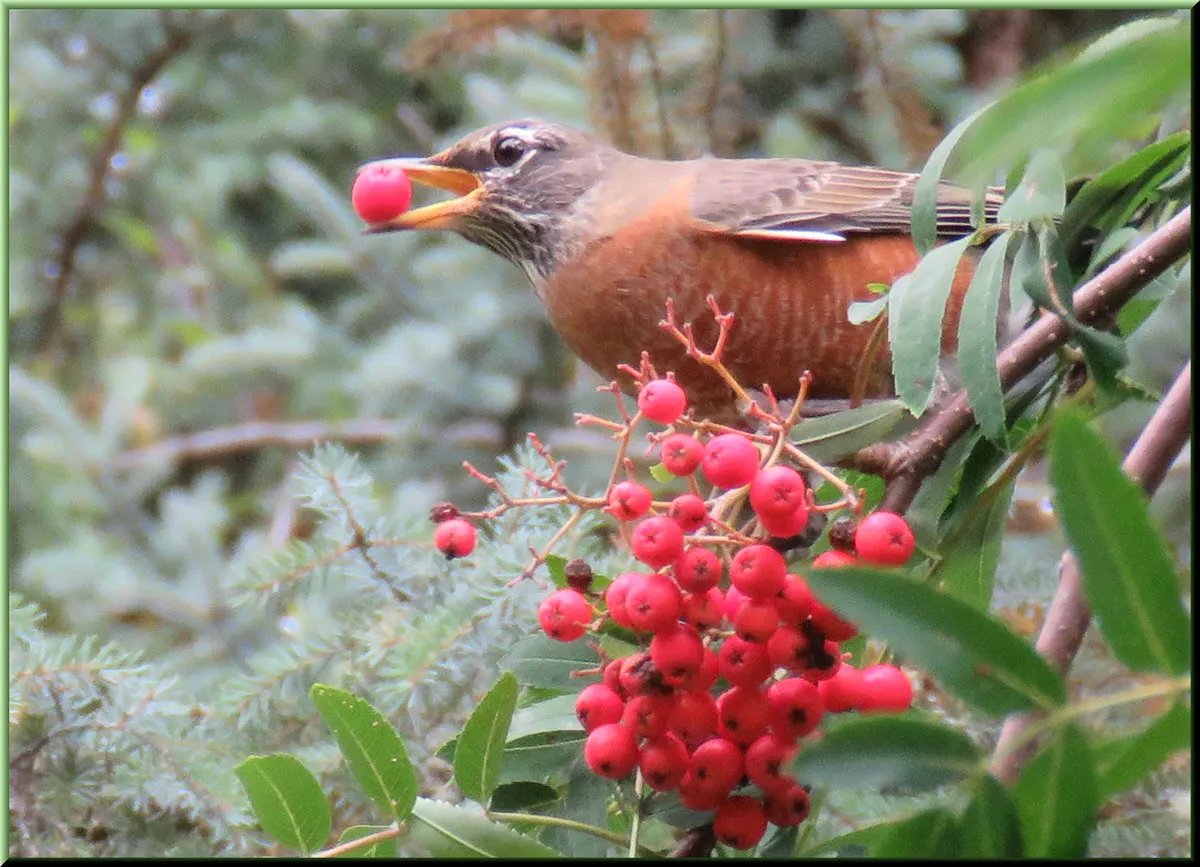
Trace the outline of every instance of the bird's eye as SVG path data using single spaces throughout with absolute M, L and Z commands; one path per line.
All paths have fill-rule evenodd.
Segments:
M 493 157 L 498 165 L 504 167 L 510 167 L 519 161 L 529 148 L 526 142 L 516 137 L 506 137 L 499 140 L 493 149 Z

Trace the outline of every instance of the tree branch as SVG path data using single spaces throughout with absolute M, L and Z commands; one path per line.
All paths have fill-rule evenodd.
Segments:
M 1183 369 L 1121 465 L 1128 476 L 1141 484 L 1148 497 L 1152 497 L 1175 459 L 1191 435 L 1190 360 Z M 1067 551 L 1060 561 L 1058 586 L 1035 646 L 1038 652 L 1063 674 L 1067 673 L 1081 646 L 1091 618 L 1085 598 L 1077 561 L 1072 552 Z M 991 773 L 1007 785 L 1013 784 L 1035 750 L 1035 741 L 1018 748 L 1011 748 L 1040 717 L 1036 714 L 1008 717 L 1003 727 L 994 755 Z

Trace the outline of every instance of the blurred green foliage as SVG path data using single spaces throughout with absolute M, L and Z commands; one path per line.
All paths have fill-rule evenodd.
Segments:
M 414 10 L 12 10 L 9 15 L 10 558 L 12 653 L 11 745 L 10 853 L 29 855 L 151 855 L 261 852 L 232 768 L 254 750 L 298 750 L 338 795 L 335 832 L 364 817 L 329 744 L 311 729 L 306 689 L 315 677 L 384 691 L 381 706 L 396 716 L 423 769 L 423 795 L 442 791 L 434 752 L 495 674 L 491 667 L 530 615 L 529 597 L 502 592 L 548 524 L 527 526 L 484 549 L 494 575 L 433 558 L 424 514 L 438 499 L 476 506 L 487 493 L 459 469 L 465 459 L 492 473 L 531 429 L 568 461 L 576 488 L 601 485 L 609 466 L 607 438 L 572 428 L 570 410 L 601 412 L 610 404 L 559 343 L 520 273 L 490 254 L 449 237 L 363 236 L 347 196 L 357 165 L 382 155 L 426 153 L 483 124 L 532 114 L 599 130 L 623 145 L 656 155 L 803 155 L 918 169 L 942 133 L 1027 67 L 1140 13 L 1119 12 L 819 11 L 788 10 L 462 13 Z M 372 538 L 393 540 L 374 571 L 397 575 L 422 605 L 406 616 L 369 566 L 344 544 L 356 521 Z M 330 451 L 301 467 L 315 429 L 363 457 Z M 1179 318 L 1159 316 L 1154 327 L 1187 343 Z M 354 502 L 338 500 L 336 478 L 357 480 Z M 597 537 L 581 531 L 575 550 L 600 550 Z

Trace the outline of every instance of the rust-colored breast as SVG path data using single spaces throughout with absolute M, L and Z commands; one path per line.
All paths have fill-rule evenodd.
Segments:
M 873 323 L 854 327 L 846 318 L 849 303 L 871 298 L 867 283 L 889 283 L 912 270 L 919 258 L 908 235 L 858 234 L 843 242 L 753 240 L 700 228 L 690 221 L 677 190 L 620 227 L 594 238 L 554 274 L 544 289 L 544 300 L 552 323 L 573 350 L 604 377 L 618 379 L 617 364 L 636 364 L 642 349 L 648 350 L 659 371 L 674 370 L 701 413 L 726 415 L 731 405 L 729 389 L 710 371 L 686 357 L 683 347 L 659 327 L 668 297 L 674 298 L 679 321 L 693 321 L 701 348 L 710 349 L 718 331 L 704 300 L 714 294 L 722 309 L 737 314 L 724 361 L 743 384 L 754 388 L 768 383 L 778 396 L 795 396 L 801 371 L 812 371 L 812 397 L 843 398 L 849 396 L 857 367 L 866 350 Z M 952 294 L 942 348 L 951 349 L 962 299 L 973 265 L 963 260 Z M 884 345 L 871 366 L 865 397 L 891 395 L 890 360 Z

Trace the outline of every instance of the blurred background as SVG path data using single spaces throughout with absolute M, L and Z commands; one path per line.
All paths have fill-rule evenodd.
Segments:
M 917 170 L 946 130 L 1030 69 L 1145 11 L 911 10 L 307 11 L 228 10 L 11 10 L 9 119 L 10 587 L 42 609 L 46 634 L 101 636 L 142 652 L 198 691 L 224 681 L 232 629 L 285 631 L 295 624 L 239 620 L 229 612 L 227 576 L 313 533 L 313 519 L 296 501 L 297 454 L 328 439 L 359 455 L 385 511 L 410 516 L 415 536 L 431 502 L 477 505 L 486 493 L 459 469 L 465 459 L 490 472 L 533 429 L 565 459 L 578 484 L 608 471 L 608 440 L 571 427 L 571 411 L 608 411 L 596 379 L 563 349 L 519 271 L 455 237 L 365 236 L 348 200 L 357 165 L 380 156 L 426 154 L 483 124 L 534 115 L 594 130 L 628 151 L 657 156 L 802 156 Z M 1138 363 L 1165 385 L 1189 346 L 1190 293 Z M 1013 524 L 1040 533 L 1053 526 L 1034 477 Z M 1190 485 L 1160 505 L 1182 552 L 1190 529 Z M 1056 537 L 1036 558 L 1052 573 Z M 246 839 L 214 834 L 221 846 L 247 847 Z M 81 852 L 105 851 L 84 835 Z

